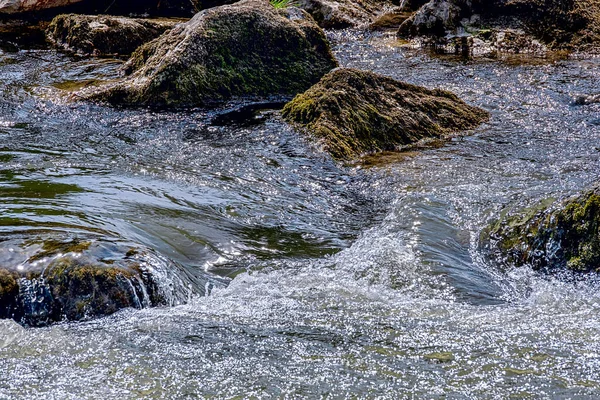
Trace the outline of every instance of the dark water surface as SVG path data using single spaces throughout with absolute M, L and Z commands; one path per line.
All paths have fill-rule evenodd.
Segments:
M 0 54 L 0 262 L 13 263 L 27 239 L 72 238 L 134 243 L 155 251 L 157 264 L 171 259 L 192 275 L 220 277 L 230 285 L 177 307 L 126 311 L 98 320 L 29 330 L 7 320 L 0 323 L 0 398 L 78 399 L 331 397 L 336 398 L 597 398 L 600 394 L 600 282 L 590 279 L 574 284 L 539 276 L 526 268 L 506 271 L 487 261 L 478 249 L 479 232 L 506 207 L 522 207 L 573 194 L 598 180 L 600 172 L 600 105 L 572 106 L 573 95 L 598 92 L 600 59 L 551 62 L 507 63 L 442 59 L 399 47 L 389 37 L 370 38 L 342 31 L 331 35 L 340 64 L 375 71 L 412 83 L 448 89 L 493 113 L 491 120 L 468 136 L 452 138 L 442 147 L 418 148 L 399 161 L 371 168 L 337 165 L 281 121 L 277 111 L 265 112 L 255 124 L 210 124 L 216 111 L 155 112 L 144 110 L 121 110 L 72 102 L 72 89 L 115 77 L 118 61 L 73 59 L 48 50 Z

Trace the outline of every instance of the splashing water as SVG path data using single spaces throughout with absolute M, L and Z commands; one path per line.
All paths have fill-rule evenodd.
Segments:
M 469 136 L 452 138 L 441 147 L 418 148 L 402 156 L 402 161 L 369 168 L 337 166 L 280 120 L 277 112 L 263 113 L 260 124 L 211 126 L 212 112 L 156 113 L 144 110 L 116 110 L 84 104 L 63 104 L 55 100 L 65 82 L 110 79 L 118 66 L 116 62 L 75 60 L 44 51 L 37 60 L 17 53 L 0 55 L 0 134 L 2 138 L 0 184 L 0 232 L 7 238 L 40 231 L 122 238 L 153 249 L 182 266 L 190 277 L 205 272 L 231 280 L 227 287 L 216 287 L 210 295 L 176 307 L 123 311 L 104 319 L 28 330 L 8 321 L 0 321 L 0 398 L 201 398 L 337 397 L 382 398 L 596 398 L 600 392 L 599 282 L 592 278 L 572 283 L 539 275 L 528 269 L 500 270 L 479 252 L 479 233 L 506 207 L 522 207 L 576 193 L 596 180 L 600 172 L 598 105 L 574 107 L 570 98 L 597 88 L 599 59 L 518 64 L 445 60 L 398 47 L 386 36 L 363 37 L 347 31 L 330 34 L 340 64 L 380 72 L 411 83 L 452 90 L 467 101 L 490 110 L 492 119 Z

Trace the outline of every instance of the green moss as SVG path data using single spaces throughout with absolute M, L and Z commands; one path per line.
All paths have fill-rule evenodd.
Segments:
M 488 113 L 478 108 L 467 105 L 452 93 L 440 90 L 431 90 L 397 81 L 374 73 L 350 69 L 338 69 L 325 76 L 321 81 L 304 93 L 297 96 L 284 107 L 282 114 L 286 120 L 305 126 L 308 132 L 321 143 L 334 158 L 341 160 L 353 159 L 363 154 L 387 151 L 392 151 L 426 138 L 438 138 L 457 131 L 473 128 L 488 118 Z
M 0 302 L 1 300 L 16 296 L 18 293 L 18 287 L 17 278 L 14 273 L 12 273 L 5 269 L 0 269 Z
M 509 218 L 501 217 L 490 230 L 489 238 L 497 241 L 495 248 L 509 264 L 517 265 L 528 264 L 537 269 L 552 270 L 565 268 L 577 272 L 592 272 L 600 270 L 600 195 L 597 188 L 580 196 L 560 204 L 553 208 L 548 207 L 548 202 L 542 203 L 536 207 Z
M 136 298 L 142 297 L 140 289 L 136 290 L 134 284 L 136 276 L 136 272 L 117 268 L 109 267 L 98 264 L 86 264 L 72 258 L 64 257 L 49 265 L 45 274 L 45 280 L 51 289 L 52 295 L 56 302 L 61 314 L 66 316 L 70 320 L 79 320 L 90 316 L 107 315 L 126 307 L 137 307 Z
M 116 104 L 172 106 L 209 106 L 237 96 L 255 96 L 294 95 L 306 89 L 316 82 L 326 73 L 337 66 L 324 33 L 308 15 L 299 10 L 276 10 L 265 1 L 243 1 L 227 8 L 217 7 L 195 17 L 188 23 L 137 49 L 127 63 L 124 69 L 129 76 L 122 81 L 98 90 L 90 90 L 89 98 L 108 101 Z M 295 12 L 294 18 L 290 18 L 289 12 Z M 182 50 L 174 53 L 174 47 Z
M 5 269 L 0 269 L 0 318 L 7 318 L 13 316 L 14 313 L 17 312 L 19 291 L 18 276 L 12 272 Z

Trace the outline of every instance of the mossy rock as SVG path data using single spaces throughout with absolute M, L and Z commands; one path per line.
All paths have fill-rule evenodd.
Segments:
M 141 308 L 185 303 L 189 297 L 192 283 L 173 263 L 163 260 L 164 264 L 145 250 L 127 247 L 109 242 L 90 240 L 61 240 L 57 238 L 44 239 L 36 238 L 22 242 L 21 246 L 10 245 L 19 255 L 11 266 L 0 267 L 0 318 L 11 318 L 27 326 L 42 326 L 61 321 L 78 321 L 108 315 L 124 308 Z
M 233 5 L 212 8 L 198 14 L 188 22 L 180 25 L 137 50 L 125 66 L 124 71 L 127 76 L 118 82 L 100 88 L 82 92 L 81 96 L 90 100 L 103 101 L 118 105 L 137 106 L 210 106 L 237 97 L 248 97 L 261 98 L 272 96 L 289 96 L 304 91 L 337 65 L 323 32 L 308 13 L 293 7 L 277 10 L 266 0 L 245 0 Z
M 83 55 L 105 56 L 124 55 L 129 56 L 140 46 L 154 39 L 184 20 L 178 19 L 151 19 L 131 18 L 102 15 L 91 15 L 63 14 L 54 18 L 46 31 L 46 36 L 49 42 L 59 49 Z
M 6 269 L 0 269 L 0 318 L 11 318 L 16 311 L 18 302 L 17 300 L 19 292 L 18 275 Z
M 569 47 L 575 50 L 586 50 L 586 48 L 600 46 L 600 0 L 511 0 L 503 3 L 498 12 L 516 17 L 523 21 L 528 30 L 553 47 Z
M 491 252 L 494 257 L 508 266 L 530 265 L 534 270 L 553 271 L 567 270 L 584 273 L 600 272 L 600 188 L 596 187 L 584 194 L 560 203 L 553 203 L 551 207 L 543 203 L 538 207 L 528 209 L 509 217 L 503 217 L 482 234 L 482 242 Z
M 468 105 L 451 92 L 438 89 L 432 90 L 402 82 L 374 73 L 354 69 L 340 68 L 328 74 L 317 84 L 304 93 L 299 95 L 283 108 L 283 117 L 290 122 L 303 126 L 336 160 L 349 160 L 364 154 L 395 150 L 427 138 L 440 138 L 452 133 L 474 128 L 489 118 L 488 113 L 480 108 Z
M 50 290 L 58 313 L 68 320 L 75 320 L 111 314 L 123 308 L 141 308 L 156 305 L 164 304 L 164 300 L 159 297 L 156 283 L 145 278 L 137 265 L 132 265 L 129 269 L 125 269 L 98 264 L 83 264 L 74 259 L 63 258 L 50 265 L 44 275 L 44 279 Z
M 320 26 L 324 28 L 339 29 L 364 26 L 374 21 L 379 15 L 383 11 L 391 7 L 391 1 L 381 0 L 297 0 L 294 4 L 310 13 Z

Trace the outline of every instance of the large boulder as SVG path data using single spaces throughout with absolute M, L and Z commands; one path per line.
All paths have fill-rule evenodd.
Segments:
M 444 36 L 447 32 L 455 29 L 465 13 L 455 0 L 433 0 L 424 5 L 412 16 L 403 22 L 400 27 L 398 33 L 401 36 L 420 36 L 425 35 Z
M 468 105 L 451 92 L 438 89 L 432 90 L 398 81 L 375 73 L 344 68 L 335 70 L 327 75 L 317 84 L 288 103 L 283 110 L 283 115 L 286 120 L 303 126 L 335 158 L 341 160 L 351 159 L 363 154 L 397 149 L 426 138 L 439 138 L 452 133 L 474 128 L 488 119 L 488 113 L 480 108 Z
M 508 212 L 482 234 L 482 244 L 490 251 L 493 256 L 507 266 L 515 266 L 530 265 L 534 270 L 553 271 L 569 270 L 576 272 L 600 272 L 600 185 L 581 195 L 562 202 L 541 203 L 539 207 L 535 207 L 509 214 Z
M 207 106 L 236 97 L 261 97 L 285 95 L 289 96 L 304 91 L 337 65 L 324 34 L 309 14 L 295 7 L 276 9 L 266 0 L 245 0 L 235 4 L 217 7 L 201 12 L 188 22 L 177 27 L 138 49 L 124 67 L 126 77 L 115 83 L 81 95 L 89 99 L 130 106 Z
M 0 318 L 11 318 L 28 326 L 41 326 L 64 320 L 79 320 L 108 315 L 124 308 L 141 308 L 154 306 L 180 304 L 187 301 L 191 292 L 192 282 L 174 263 L 164 260 L 147 250 L 122 246 L 114 243 L 95 240 L 57 239 L 33 240 L 18 243 L 4 242 L 1 250 L 3 263 L 0 267 Z
M 46 31 L 46 37 L 54 46 L 63 50 L 84 55 L 104 56 L 121 55 L 128 56 L 140 46 L 156 38 L 179 23 L 185 21 L 174 19 L 149 19 L 131 18 L 102 15 L 98 16 L 71 14 L 63 14 L 54 18 Z

